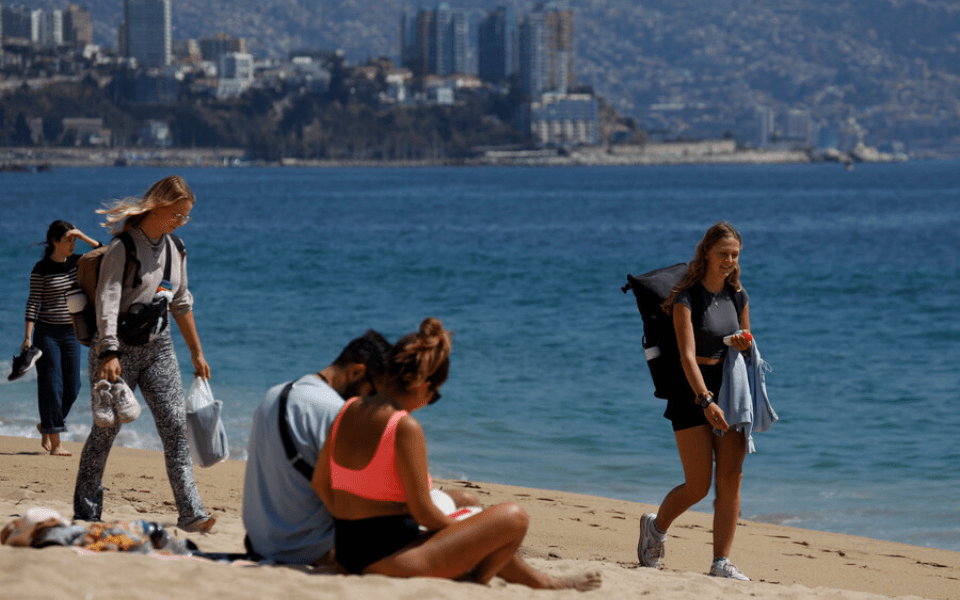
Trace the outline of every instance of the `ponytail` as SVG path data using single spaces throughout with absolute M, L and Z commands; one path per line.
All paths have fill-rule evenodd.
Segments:
M 434 317 L 428 317 L 421 323 L 418 331 L 403 336 L 395 345 L 390 355 L 388 370 L 388 378 L 399 383 L 402 388 L 409 390 L 428 381 L 435 389 L 444 383 L 449 374 L 449 357 L 452 347 L 452 334 L 444 328 L 440 320 Z

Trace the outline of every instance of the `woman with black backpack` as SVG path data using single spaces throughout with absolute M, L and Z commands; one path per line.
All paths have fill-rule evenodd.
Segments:
M 112 384 L 122 380 L 131 391 L 139 387 L 153 415 L 163 447 L 167 471 L 179 515 L 178 527 L 189 532 L 208 532 L 215 522 L 205 509 L 196 486 L 187 435 L 185 401 L 179 364 L 175 353 L 167 315 L 172 315 L 190 352 L 196 376 L 209 379 L 211 370 L 203 355 L 192 312 L 193 298 L 187 286 L 186 253 L 181 253 L 172 233 L 188 222 L 196 199 L 185 181 L 177 176 L 170 176 L 153 184 L 141 199 L 126 199 L 98 212 L 107 216 L 104 226 L 112 228 L 115 237 L 102 257 L 96 295 L 97 333 L 90 348 L 89 369 L 92 390 L 108 393 Z M 120 400 L 114 391 L 113 406 L 108 398 L 93 396 L 95 423 L 81 453 L 74 498 L 75 520 L 100 520 L 103 506 L 102 478 L 110 448 L 125 419 L 123 401 L 133 401 L 132 394 Z M 135 268 L 128 274 L 126 249 L 118 236 L 125 233 L 133 239 L 136 249 Z
M 716 493 L 713 527 L 714 560 L 710 572 L 712 576 L 749 581 L 729 559 L 740 510 L 740 490 L 747 445 L 744 432 L 731 429 L 717 403 L 724 372 L 724 359 L 728 351 L 748 351 L 752 346 L 749 316 L 749 297 L 740 284 L 739 257 L 742 245 L 740 234 L 727 222 L 720 222 L 709 229 L 697 246 L 694 259 L 661 308 L 672 317 L 685 379 L 668 396 L 665 417 L 671 421 L 685 476 L 685 482 L 671 490 L 661 504 L 657 514 L 650 513 L 642 516 L 638 555 L 641 565 L 658 569 L 663 556 L 666 531 L 675 519 L 708 494 L 715 475 Z

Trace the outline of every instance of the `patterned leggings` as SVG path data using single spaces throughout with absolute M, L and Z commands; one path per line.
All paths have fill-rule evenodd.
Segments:
M 139 386 L 146 402 L 153 415 L 163 447 L 167 473 L 179 515 L 178 526 L 186 526 L 208 517 L 196 486 L 187 435 L 185 404 L 180 371 L 169 328 L 154 341 L 141 346 L 129 346 L 121 342 L 120 352 L 121 376 L 133 391 Z M 100 520 L 103 507 L 103 491 L 102 478 L 110 450 L 121 426 L 119 419 L 113 426 L 105 428 L 93 425 L 81 454 L 74 496 L 74 518 L 82 520 Z M 95 352 L 96 344 L 95 339 L 89 354 L 89 374 L 92 390 L 101 362 Z

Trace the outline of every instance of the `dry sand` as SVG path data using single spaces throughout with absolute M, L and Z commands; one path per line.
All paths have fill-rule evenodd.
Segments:
M 414 598 L 418 600 L 524 599 L 528 597 L 630 599 L 646 596 L 667 600 L 739 599 L 866 600 L 901 597 L 957 600 L 960 596 L 960 553 L 745 521 L 740 522 L 732 559 L 754 582 L 736 582 L 706 577 L 711 557 L 711 515 L 689 512 L 671 528 L 663 570 L 657 571 L 637 567 L 636 550 L 639 517 L 655 507 L 638 503 L 567 493 L 473 482 L 437 480 L 436 485 L 448 489 L 467 488 L 487 505 L 511 499 L 521 504 L 532 517 L 523 552 L 532 566 L 557 576 L 596 570 L 604 577 L 601 589 L 581 595 L 572 591 L 535 591 L 497 579 L 489 586 L 430 579 L 399 579 L 315 574 L 306 569 L 217 563 L 198 558 L 176 559 L 120 553 L 83 555 L 66 548 L 31 549 L 0 546 L 0 599 L 91 599 L 204 598 L 211 600 L 242 598 L 321 598 L 331 600 Z M 185 534 L 174 527 L 176 513 L 160 452 L 114 447 L 105 474 L 105 521 L 143 519 L 165 523 L 181 538 L 188 537 L 206 552 L 241 552 L 244 532 L 240 518 L 244 462 L 232 461 L 195 471 L 202 498 L 218 521 L 211 535 Z M 51 457 L 42 450 L 38 439 L 0 437 L 0 527 L 35 505 L 54 509 L 72 519 L 72 495 L 81 445 L 65 443 L 73 457 Z

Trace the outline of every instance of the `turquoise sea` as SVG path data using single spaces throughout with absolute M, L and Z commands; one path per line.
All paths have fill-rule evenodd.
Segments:
M 187 244 L 196 318 L 218 398 L 222 398 L 233 458 L 245 458 L 250 416 L 269 386 L 326 366 L 348 340 L 372 326 L 394 340 L 433 314 L 455 331 L 453 364 L 442 402 L 417 413 L 427 432 L 433 475 L 578 492 L 656 504 L 682 477 L 673 437 L 643 361 L 641 321 L 632 296 L 620 293 L 626 276 L 688 259 L 705 228 L 722 218 L 730 220 L 743 234 L 742 280 L 751 297 L 751 321 L 760 351 L 774 369 L 767 376 L 768 393 L 782 420 L 755 438 L 758 451 L 745 461 L 743 518 L 960 551 L 960 323 L 960 167 L 950 162 L 859 165 L 851 172 L 832 164 L 802 165 L 585 168 L 179 169 L 198 195 L 193 221 L 179 231 Z M 0 365 L 5 375 L 22 338 L 29 274 L 48 223 L 64 217 L 101 240 L 109 239 L 93 211 L 105 200 L 141 192 L 171 171 L 145 168 L 58 169 L 50 173 L 0 173 Z M 38 438 L 34 380 L 0 384 L 0 434 Z M 122 445 L 160 449 L 153 421 L 147 416 L 123 428 Z M 70 418 L 67 440 L 83 442 L 91 421 L 87 385 Z M 187 388 L 193 374 L 182 340 L 177 342 Z M 694 510 L 711 511 L 709 497 Z

